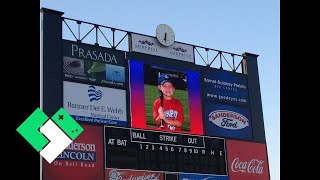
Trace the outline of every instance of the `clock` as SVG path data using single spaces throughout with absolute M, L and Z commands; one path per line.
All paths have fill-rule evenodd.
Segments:
M 161 24 L 157 26 L 156 31 L 156 36 L 158 40 L 162 45 L 166 46 L 170 46 L 174 43 L 175 39 L 175 34 L 172 28 L 168 25 L 164 24 Z

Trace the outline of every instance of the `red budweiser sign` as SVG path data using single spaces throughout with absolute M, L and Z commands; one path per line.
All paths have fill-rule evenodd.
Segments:
M 123 170 L 119 169 L 115 169 L 107 168 L 106 171 L 106 180 L 163 180 L 163 173 L 158 172 L 144 171 Z
M 245 142 L 241 141 L 227 140 L 226 143 L 227 145 L 228 169 L 230 180 L 240 180 L 244 179 L 249 180 L 257 180 L 255 179 L 264 180 L 269 180 L 269 171 L 268 167 L 267 158 L 266 148 L 265 144 L 259 143 Z

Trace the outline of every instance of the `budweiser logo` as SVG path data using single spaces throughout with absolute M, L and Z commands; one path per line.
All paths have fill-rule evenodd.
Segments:
M 161 174 L 159 173 L 148 173 L 138 174 L 140 175 L 133 173 L 127 174 L 127 172 L 117 172 L 119 171 L 112 169 L 109 173 L 109 180 L 160 180 L 160 178 L 159 178 Z M 136 175 L 133 175 L 134 174 Z
M 261 174 L 263 173 L 263 169 L 262 165 L 264 161 L 263 160 L 253 159 L 250 161 L 246 162 L 242 162 L 238 159 L 240 158 L 235 158 L 232 163 L 231 166 L 231 170 L 234 172 L 253 173 L 251 174 Z

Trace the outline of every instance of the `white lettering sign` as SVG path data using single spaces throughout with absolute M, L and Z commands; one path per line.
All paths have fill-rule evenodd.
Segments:
M 263 160 L 253 159 L 251 161 L 245 162 L 240 161 L 239 158 L 235 158 L 232 162 L 231 166 L 231 170 L 234 172 L 250 173 L 255 174 L 263 174 L 263 169 L 262 165 L 264 161 Z

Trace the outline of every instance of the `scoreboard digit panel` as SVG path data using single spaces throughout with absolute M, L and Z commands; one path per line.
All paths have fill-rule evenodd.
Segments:
M 105 162 L 106 168 L 132 169 L 141 170 L 193 173 L 227 175 L 225 140 L 221 138 L 217 138 L 200 136 L 183 134 L 154 131 L 129 128 L 111 127 L 105 126 Z

